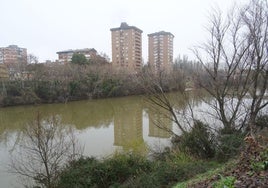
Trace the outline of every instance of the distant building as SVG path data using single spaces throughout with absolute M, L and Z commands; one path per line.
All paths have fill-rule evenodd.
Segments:
M 25 48 L 21 48 L 16 45 L 10 45 L 7 47 L 1 47 L 0 50 L 0 64 L 4 64 L 9 67 L 10 65 L 15 64 L 27 64 L 27 49 Z
M 117 28 L 113 28 L 109 30 L 111 30 L 112 44 L 112 66 L 118 68 L 119 68 L 130 71 L 130 72 L 135 73 L 140 71 L 142 67 L 142 30 L 134 26 L 130 26 L 126 23 L 124 22 Z
M 72 59 L 73 54 L 76 53 L 85 55 L 86 59 L 91 60 L 89 59 L 93 59 L 97 57 L 97 51 L 93 48 L 86 48 L 84 49 L 69 50 L 61 51 L 57 52 L 58 56 L 58 59 L 60 63 L 70 63 Z
M 7 47 L 1 47 L 0 50 L 0 64 L 4 64 L 8 71 L 9 79 L 15 79 L 16 75 L 21 75 L 21 73 L 25 71 L 25 68 L 27 64 L 27 49 L 25 48 L 21 48 L 16 45 L 10 45 Z M 3 72 L 3 69 L 2 70 Z
M 149 66 L 152 70 L 157 72 L 161 70 L 168 70 L 172 67 L 173 59 L 173 40 L 174 36 L 171 32 L 159 31 L 161 32 L 151 33 L 153 34 L 148 34 L 149 46 L 148 44 L 149 53 L 148 64 Z
M 3 80 L 8 80 L 9 78 L 9 73 L 6 65 L 2 63 L 0 65 L 0 81 Z

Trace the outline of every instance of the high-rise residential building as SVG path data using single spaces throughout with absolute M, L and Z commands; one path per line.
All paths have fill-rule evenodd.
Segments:
M 148 63 L 149 66 L 152 70 L 157 72 L 161 70 L 169 70 L 172 68 L 173 58 L 173 40 L 174 36 L 171 32 L 159 31 L 161 32 L 151 33 L 153 34 L 148 34 L 149 42 L 149 47 L 148 45 L 149 52 L 149 56 Z
M 136 73 L 140 71 L 142 67 L 142 30 L 134 26 L 130 26 L 126 23 L 124 22 L 117 28 L 113 28 L 109 30 L 111 30 L 112 40 L 112 66 L 118 68 L 126 70 L 130 72 L 131 73 Z
M 0 50 L 0 64 L 4 64 L 8 67 L 9 67 L 15 64 L 27 64 L 27 49 L 25 48 L 21 48 L 16 45 L 10 45 L 7 47 L 1 47 Z

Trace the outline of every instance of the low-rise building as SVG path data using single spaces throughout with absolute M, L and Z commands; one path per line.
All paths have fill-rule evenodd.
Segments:
M 5 65 L 8 71 L 9 78 L 12 79 L 14 75 L 21 74 L 21 72 L 25 71 L 25 68 L 27 64 L 27 50 L 28 49 L 19 47 L 16 45 L 10 45 L 7 47 L 1 47 L 0 50 L 0 64 Z M 2 71 L 6 68 L 3 69 L 3 65 L 1 69 Z M 5 74 L 7 73 L 3 73 L 1 74 Z
M 6 65 L 4 64 L 0 64 L 0 81 L 3 80 L 8 80 L 9 78 L 9 72 Z
M 21 48 L 16 45 L 10 45 L 7 47 L 1 47 L 0 50 L 0 64 L 5 64 L 8 68 L 10 65 L 17 64 L 27 64 L 27 49 L 25 48 Z
M 94 59 L 97 55 L 97 51 L 93 48 L 87 48 L 83 49 L 78 49 L 74 50 L 70 49 L 70 50 L 61 51 L 57 52 L 58 56 L 58 58 L 59 62 L 64 64 L 66 63 L 70 63 L 72 61 L 72 57 L 74 53 L 82 54 L 85 55 L 85 56 L 87 60 Z

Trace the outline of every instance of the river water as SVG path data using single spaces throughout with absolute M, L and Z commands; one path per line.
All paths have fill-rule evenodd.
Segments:
M 0 109 L 0 188 L 15 187 L 22 187 L 16 176 L 7 172 L 7 166 L 9 163 L 9 158 L 12 154 L 13 148 L 20 135 L 22 128 L 36 118 L 38 112 L 45 118 L 55 115 L 61 118 L 61 123 L 64 125 L 72 126 L 79 141 L 84 147 L 84 155 L 100 158 L 106 157 L 118 150 L 128 150 L 135 147 L 140 147 L 163 148 L 170 145 L 170 140 L 171 136 L 168 132 L 156 127 L 153 120 L 160 120 L 166 127 L 175 131 L 176 128 L 169 119 L 161 117 L 155 112 L 158 110 L 152 110 L 145 101 L 145 97 L 141 96 L 131 96 L 129 97 L 80 101 L 74 102 L 70 102 L 66 104 L 46 104 L 34 106 L 23 106 L 3 108 Z M 182 101 L 177 104 L 182 108 L 186 107 Z M 197 101 L 196 105 L 203 104 Z

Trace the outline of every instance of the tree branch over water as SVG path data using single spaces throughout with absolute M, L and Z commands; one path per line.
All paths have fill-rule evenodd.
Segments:
M 212 105 L 218 115 L 224 127 L 229 130 L 237 128 L 239 116 L 243 125 L 238 125 L 250 130 L 252 134 L 255 129 L 256 119 L 260 111 L 268 105 L 267 101 L 265 101 L 265 94 L 267 90 L 268 70 L 268 49 L 267 44 L 268 12 L 267 1 L 258 0 L 254 1 L 252 0 L 249 4 L 241 7 L 235 7 L 230 11 L 228 16 L 224 19 L 220 11 L 214 11 L 210 17 L 210 23 L 207 28 L 210 36 L 206 43 L 192 49 L 198 60 L 202 64 L 207 76 L 207 80 L 200 79 L 199 85 L 207 91 L 216 101 L 216 105 Z
M 22 137 L 18 144 L 15 146 L 15 150 L 12 152 L 10 165 L 9 170 L 12 173 L 18 174 L 20 176 L 28 178 L 34 180 L 35 184 L 43 186 L 50 188 L 54 187 L 57 181 L 61 171 L 65 164 L 70 161 L 74 160 L 80 157 L 82 153 L 82 148 L 79 146 L 74 134 L 74 130 L 70 127 L 61 125 L 60 123 L 60 119 L 57 115 L 46 119 L 42 119 L 39 113 L 38 113 L 35 120 L 24 128 Z

